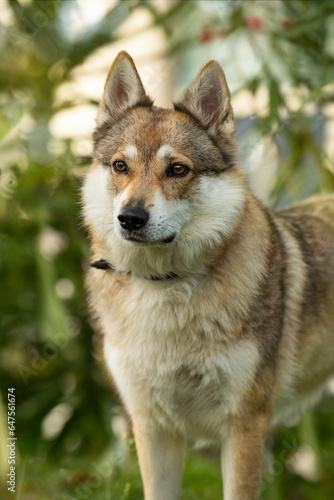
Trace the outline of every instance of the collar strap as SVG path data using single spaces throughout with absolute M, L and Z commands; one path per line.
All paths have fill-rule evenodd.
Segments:
M 99 269 L 103 270 L 107 270 L 110 269 L 115 270 L 115 267 L 113 266 L 105 260 L 101 259 L 90 264 L 90 266 Z M 171 279 L 178 278 L 179 276 L 172 272 L 169 273 L 161 277 L 157 276 L 151 276 L 148 278 L 144 278 L 154 281 L 162 281 L 167 279 Z M 127 273 L 121 273 L 131 275 L 131 271 Z

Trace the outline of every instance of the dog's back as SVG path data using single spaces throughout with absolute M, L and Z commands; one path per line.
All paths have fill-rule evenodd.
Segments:
M 292 329 L 287 329 L 287 338 L 283 340 L 283 348 L 285 343 L 286 348 L 281 350 L 291 362 L 289 368 L 284 368 L 284 362 L 281 363 L 281 373 L 284 389 L 276 404 L 278 415 L 289 416 L 291 410 L 304 410 L 308 405 L 316 402 L 322 395 L 325 383 L 333 372 L 334 348 L 334 195 L 315 197 L 297 204 L 275 210 L 273 215 L 284 239 L 288 258 L 288 268 L 286 276 L 286 295 L 291 297 L 287 304 L 287 322 L 290 314 L 296 334 L 294 338 L 289 337 L 289 333 Z

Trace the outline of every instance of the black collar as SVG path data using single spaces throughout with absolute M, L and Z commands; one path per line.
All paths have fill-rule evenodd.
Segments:
M 105 270 L 111 269 L 115 270 L 115 267 L 113 266 L 105 260 L 101 259 L 90 264 L 90 266 L 98 269 Z M 172 272 L 169 273 L 161 277 L 157 276 L 151 276 L 148 278 L 144 278 L 154 281 L 162 281 L 167 279 L 171 279 L 178 278 L 179 276 Z M 130 275 L 132 273 L 130 272 L 126 273 L 121 273 Z

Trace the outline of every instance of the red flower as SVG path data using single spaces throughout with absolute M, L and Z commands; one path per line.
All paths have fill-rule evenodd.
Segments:
M 254 16 L 246 18 L 246 24 L 248 28 L 252 31 L 260 31 L 263 29 L 264 25 L 262 19 L 256 16 Z
M 200 42 L 203 43 L 207 43 L 213 40 L 213 39 L 215 35 L 213 31 L 207 28 L 205 28 L 202 32 L 200 36 Z

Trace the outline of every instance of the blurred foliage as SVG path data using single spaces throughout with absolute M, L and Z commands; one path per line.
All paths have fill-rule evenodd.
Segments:
M 325 110 L 334 100 L 334 10 L 332 1 L 255 2 L 249 1 L 171 1 L 163 12 L 155 1 L 115 1 L 103 18 L 79 34 L 71 33 L 71 17 L 77 3 L 58 0 L 21 2 L 13 0 L 7 3 L 14 21 L 0 27 L 1 66 L 0 71 L 0 250 L 1 309 L 0 366 L 0 397 L 6 405 L 8 387 L 15 387 L 17 402 L 17 424 L 18 448 L 22 469 L 19 498 L 61 497 L 89 498 L 89 494 L 71 491 L 79 484 L 89 484 L 89 466 L 94 459 L 102 461 L 120 445 L 112 432 L 110 422 L 115 403 L 101 364 L 98 338 L 94 337 L 85 312 L 83 286 L 83 273 L 88 264 L 88 248 L 81 228 L 79 194 L 81 179 L 90 158 L 76 153 L 71 140 L 52 136 L 49 125 L 56 112 L 75 105 L 76 97 L 71 95 L 60 105 L 55 98 L 58 88 L 71 79 L 74 71 L 97 49 L 119 39 L 116 30 L 133 11 L 144 8 L 152 14 L 152 25 L 162 27 L 167 37 L 167 52 L 178 59 L 177 76 L 182 83 L 189 84 L 199 66 L 198 60 L 207 60 L 213 55 L 223 64 L 227 55 L 236 61 L 246 43 L 261 61 L 256 72 L 244 72 L 233 93 L 248 89 L 255 97 L 264 87 L 269 99 L 265 113 L 249 118 L 261 137 L 269 138 L 280 159 L 280 167 L 271 194 L 272 202 L 278 205 L 317 192 L 334 190 L 333 159 L 324 153 L 324 133 L 327 122 Z M 264 498 L 328 500 L 334 497 L 333 402 L 329 401 L 317 411 L 304 418 L 298 428 L 298 445 L 309 444 L 322 468 L 321 481 L 316 478 L 314 484 L 287 472 L 284 464 L 280 472 L 271 476 Z M 218 460 L 193 454 L 186 468 L 184 498 L 218 498 L 220 489 Z M 122 472 L 116 464 L 112 473 L 99 484 L 95 498 L 116 499 L 139 498 L 141 489 L 137 466 L 130 456 Z M 281 439 L 294 443 L 295 430 L 285 429 L 280 432 L 273 453 L 280 465 Z M 288 89 L 294 89 L 299 104 L 292 106 Z M 35 469 L 41 470 L 47 479 L 44 486 L 36 475 Z M 1 432 L 7 434 L 5 420 L 0 418 Z M 59 476 L 51 477 L 56 465 L 61 467 Z M 6 407 L 0 404 L 0 417 Z

